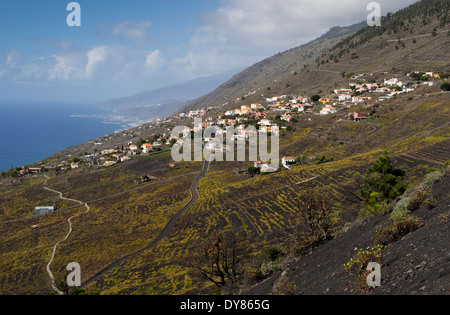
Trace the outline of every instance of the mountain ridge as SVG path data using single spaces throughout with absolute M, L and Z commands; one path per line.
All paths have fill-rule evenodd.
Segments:
M 289 71 L 298 70 L 299 63 L 303 66 L 314 61 L 314 57 L 349 35 L 364 27 L 364 22 L 360 22 L 346 27 L 336 26 L 318 38 L 300 46 L 286 51 L 267 58 L 253 65 L 232 77 L 229 81 L 225 82 L 214 91 L 195 100 L 180 111 L 187 111 L 194 110 L 211 105 L 220 105 L 224 103 L 232 103 L 237 95 L 243 96 L 248 93 L 265 88 L 274 80 L 278 79 Z M 296 58 L 301 58 L 301 60 L 291 61 L 292 55 Z M 271 72 L 274 72 L 269 79 L 267 74 Z M 245 86 L 240 85 L 245 81 Z M 292 67 L 297 64 L 297 67 Z
M 96 105 L 102 108 L 112 110 L 116 113 L 134 118 L 138 117 L 146 121 L 153 121 L 157 119 L 164 119 L 174 114 L 181 108 L 185 106 L 193 100 L 215 88 L 227 80 L 239 70 L 231 70 L 224 73 L 212 76 L 198 78 L 162 88 L 147 91 L 131 96 L 103 101 Z

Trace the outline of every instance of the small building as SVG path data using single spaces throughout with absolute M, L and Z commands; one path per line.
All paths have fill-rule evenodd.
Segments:
M 404 82 L 397 78 L 391 78 L 393 79 L 386 80 L 384 81 L 384 85 L 387 86 L 395 86 L 395 85 L 399 86 L 403 86 L 404 84 Z
M 367 115 L 363 113 L 357 113 L 355 112 L 353 116 L 355 121 L 360 121 L 365 120 L 367 119 Z
M 343 95 L 339 95 L 338 100 L 341 102 L 348 101 L 352 99 L 352 96 L 348 94 L 341 94 Z
M 102 150 L 101 153 L 103 155 L 113 154 L 117 152 L 117 150 L 112 149 L 108 149 L 106 150 Z
M 28 167 L 28 172 L 31 173 L 39 173 L 43 170 L 41 168 L 31 167 L 29 169 Z
M 121 161 L 122 163 L 125 162 L 131 161 L 131 158 L 128 156 L 123 156 L 125 157 L 121 157 Z
M 282 162 L 284 164 L 295 163 L 296 161 L 296 159 L 292 157 L 283 157 Z
M 324 115 L 333 114 L 337 112 L 337 109 L 334 107 L 328 105 L 326 106 L 321 110 L 320 115 Z
M 283 167 L 290 170 L 289 164 L 292 164 L 296 162 L 296 159 L 292 157 L 283 157 L 282 162 Z
M 242 107 L 241 105 L 241 110 L 240 110 L 242 115 L 245 115 L 249 113 L 250 111 L 250 107 L 247 105 L 243 105 Z
M 43 207 L 35 207 L 34 214 L 36 216 L 40 216 L 52 213 L 56 210 L 54 206 L 47 206 Z
M 153 148 L 151 147 L 153 146 L 147 143 L 143 145 L 142 148 L 144 154 L 147 154 L 151 152 Z
M 106 161 L 104 164 L 105 167 L 110 167 L 115 165 L 118 163 L 115 161 Z
M 272 122 L 268 119 L 263 119 L 258 122 L 259 125 L 270 126 L 272 125 Z
M 267 162 L 263 161 L 257 161 L 254 163 L 254 167 L 256 168 L 260 168 L 260 169 L 269 167 L 271 165 Z

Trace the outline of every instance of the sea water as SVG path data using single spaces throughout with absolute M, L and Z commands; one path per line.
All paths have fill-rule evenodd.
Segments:
M 10 103 L 1 103 L 0 108 L 0 171 L 8 170 L 12 167 L 20 167 L 32 163 L 38 162 L 67 147 L 81 144 L 105 135 L 111 134 L 118 130 L 123 129 L 123 125 L 107 123 L 106 119 L 111 113 L 94 106 L 84 105 L 40 104 L 22 103 L 18 104 Z

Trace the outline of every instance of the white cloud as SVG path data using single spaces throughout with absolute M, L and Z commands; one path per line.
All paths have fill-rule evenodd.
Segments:
M 18 68 L 21 63 L 22 54 L 18 51 L 11 51 L 6 55 L 6 59 L 5 66 L 10 69 L 13 69 Z
M 152 23 L 148 21 L 126 21 L 119 23 L 112 26 L 112 35 L 117 36 L 124 36 L 130 40 L 136 45 L 140 47 L 144 46 L 150 43 L 151 37 L 148 32 L 152 25 Z M 106 27 L 102 24 L 102 28 Z
M 189 41 L 187 45 L 172 43 L 177 49 L 157 47 L 144 49 L 151 41 L 150 30 L 153 24 L 148 21 L 126 21 L 112 25 L 103 22 L 95 32 L 102 37 L 109 37 L 106 42 L 119 42 L 123 45 L 99 45 L 82 48 L 76 47 L 71 40 L 49 39 L 36 38 L 31 40 L 53 47 L 53 51 L 46 56 L 31 60 L 18 51 L 0 52 L 0 80 L 12 83 L 17 82 L 40 81 L 44 84 L 49 82 L 60 85 L 89 87 L 94 93 L 102 87 L 104 91 L 115 93 L 133 94 L 135 90 L 154 88 L 202 76 L 212 75 L 250 65 L 274 54 L 303 44 L 323 34 L 332 27 L 338 25 L 344 26 L 365 20 L 368 14 L 367 5 L 371 0 L 345 0 L 339 1 L 329 0 L 221 0 L 221 7 L 205 14 L 196 28 L 188 30 Z M 416 0 L 379 0 L 384 15 L 416 2 Z M 123 38 L 135 45 L 124 47 Z
M 66 51 L 72 48 L 73 43 L 71 39 L 58 40 L 47 38 L 31 38 L 30 40 L 34 42 L 46 45 L 57 48 L 61 50 Z
M 99 46 L 101 47 L 96 47 L 87 52 L 88 61 L 85 68 L 85 77 L 88 79 L 92 79 L 95 73 L 95 71 L 98 66 L 106 61 L 108 49 L 106 46 Z
M 153 72 L 163 67 L 166 61 L 159 50 L 158 49 L 147 55 L 145 63 L 145 69 L 149 72 Z
M 81 78 L 83 75 L 82 64 L 83 60 L 82 56 L 72 55 L 55 55 L 51 57 L 51 61 L 52 65 L 49 70 L 47 80 L 50 81 L 55 81 L 60 80 L 67 81 Z
M 223 4 L 219 9 L 205 14 L 202 19 L 202 24 L 192 31 L 188 51 L 185 56 L 172 60 L 170 64 L 172 70 L 184 73 L 186 77 L 192 77 L 209 74 L 249 65 L 277 53 L 303 44 L 320 36 L 334 26 L 345 26 L 366 20 L 368 14 L 367 5 L 370 1 L 354 0 L 281 0 L 223 0 Z M 383 14 L 395 11 L 417 1 L 418 0 L 401 0 L 397 1 L 379 0 Z
M 62 51 L 56 54 L 32 60 L 22 60 L 22 54 L 17 51 L 11 51 L 4 56 L 4 66 L 0 67 L 0 71 L 3 79 L 7 79 L 11 81 L 31 81 L 36 80 L 53 81 L 80 81 L 84 82 L 95 81 L 109 82 L 120 80 L 138 80 L 144 77 L 148 79 L 150 73 L 159 69 L 164 65 L 165 60 L 159 50 L 152 51 L 139 49 L 118 45 L 101 45 L 82 50 L 70 51 Z

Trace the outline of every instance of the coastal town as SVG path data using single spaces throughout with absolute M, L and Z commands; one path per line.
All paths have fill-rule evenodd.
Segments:
M 280 95 L 268 97 L 262 96 L 262 102 L 238 106 L 234 109 L 221 111 L 224 106 L 231 107 L 229 103 L 180 113 L 166 119 L 159 119 L 148 124 L 147 128 L 186 125 L 192 125 L 193 119 L 202 119 L 201 125 L 183 129 L 183 138 L 200 129 L 205 129 L 212 126 L 217 126 L 226 133 L 226 127 L 234 127 L 236 131 L 236 140 L 240 137 L 249 138 L 248 126 L 254 126 L 258 132 L 270 134 L 284 130 L 288 131 L 292 129 L 291 123 L 308 120 L 315 116 L 326 116 L 330 115 L 338 121 L 343 120 L 361 122 L 369 120 L 377 108 L 384 102 L 401 94 L 410 93 L 422 87 L 438 87 L 447 81 L 449 74 L 414 71 L 403 77 L 388 77 L 378 82 L 372 79 L 373 74 L 347 74 L 350 84 L 336 88 L 328 94 L 307 96 L 295 95 Z M 157 154 L 168 151 L 180 138 L 173 135 L 171 128 L 167 128 L 165 132 L 158 134 L 152 134 L 146 139 L 141 139 L 137 142 L 127 142 L 114 148 L 102 149 L 103 143 L 94 140 L 90 142 L 94 149 L 79 156 L 68 155 L 66 160 L 62 161 L 56 165 L 50 165 L 43 163 L 13 169 L 2 173 L 2 177 L 19 177 L 53 170 L 57 172 L 75 170 L 85 167 L 103 168 L 130 161 L 137 156 Z M 296 160 L 291 157 L 283 157 L 281 165 L 286 168 Z M 264 161 L 256 161 L 253 166 L 258 169 L 263 169 L 267 167 L 268 163 Z M 236 104 L 243 103 L 245 98 L 239 98 L 235 100 Z M 130 130 L 121 130 L 118 134 L 129 134 Z M 342 110 L 346 110 L 346 115 L 338 115 Z M 221 112 L 216 116 L 210 115 L 213 112 Z M 254 95 L 257 91 L 252 91 L 246 95 Z M 204 139 L 205 144 L 212 139 Z

